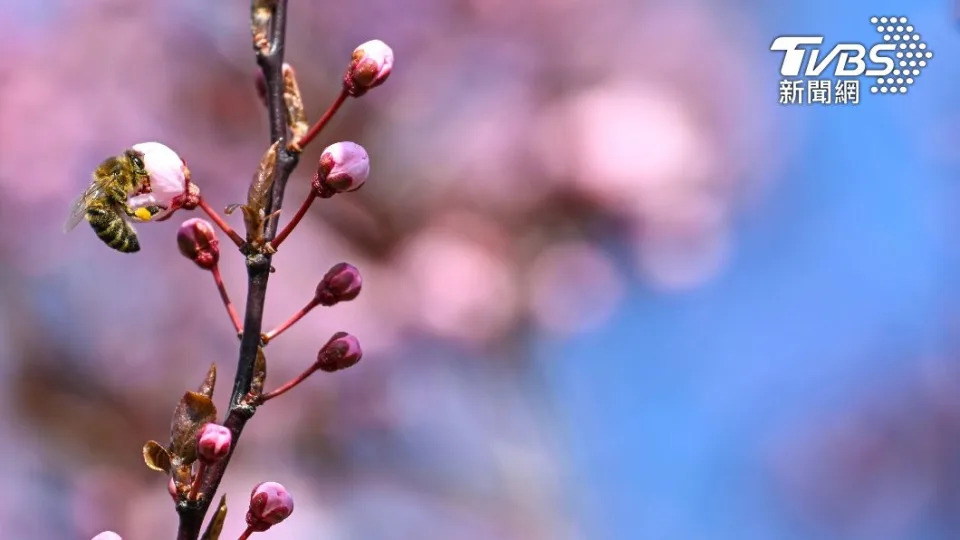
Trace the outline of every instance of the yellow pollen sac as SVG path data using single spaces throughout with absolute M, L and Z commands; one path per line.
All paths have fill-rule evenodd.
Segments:
M 146 221 L 150 219 L 153 215 L 145 208 L 139 208 L 134 211 L 134 215 L 141 220 Z

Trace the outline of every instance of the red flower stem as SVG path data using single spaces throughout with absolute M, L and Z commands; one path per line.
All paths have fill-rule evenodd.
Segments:
M 206 472 L 206 463 L 200 462 L 197 472 L 192 483 L 190 491 L 188 495 L 188 500 L 196 500 L 200 490 L 205 472 Z
M 258 402 L 262 404 L 268 400 L 282 395 L 296 386 L 307 378 L 317 370 L 316 365 L 312 365 L 298 376 L 275 389 L 260 396 Z
M 277 327 L 261 336 L 261 340 L 264 346 L 265 345 L 297 322 L 320 303 L 313 299 L 286 321 Z
M 198 205 L 223 232 L 227 234 L 237 247 L 242 247 L 245 243 L 244 239 L 226 223 L 214 209 L 208 205 L 203 198 L 200 198 Z
M 298 148 L 303 149 L 317 136 L 338 110 L 345 101 L 349 95 L 346 89 L 342 89 L 336 100 L 332 103 L 323 115 L 309 130 L 306 134 L 295 143 Z
M 239 317 L 230 299 L 226 289 L 219 269 L 219 265 L 215 264 L 211 269 L 211 273 L 221 297 L 223 303 L 234 326 L 239 336 L 242 332 L 242 325 Z
M 242 533 L 240 537 L 238 537 L 238 540 L 247 540 L 253 533 L 254 532 L 252 527 L 248 526 L 246 530 Z
M 279 232 L 271 243 L 271 245 L 275 250 L 280 245 L 299 223 L 307 212 L 317 197 L 316 193 L 311 189 L 308 195 L 290 222 Z

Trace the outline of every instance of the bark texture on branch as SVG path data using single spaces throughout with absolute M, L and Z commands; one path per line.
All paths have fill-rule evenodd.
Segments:
M 178 540 L 198 540 L 205 516 L 212 502 L 231 457 L 237 447 L 243 428 L 255 411 L 253 406 L 241 402 L 250 390 L 260 342 L 265 298 L 271 266 L 271 254 L 248 252 L 246 258 L 248 273 L 248 293 L 238 363 L 227 416 L 223 424 L 233 435 L 232 454 L 206 469 L 198 501 L 181 501 L 177 507 L 179 518 Z M 257 50 L 257 62 L 264 76 L 269 120 L 269 144 L 279 141 L 274 180 L 271 196 L 263 209 L 268 216 L 281 208 L 286 184 L 299 159 L 299 155 L 287 149 L 287 128 L 282 67 L 284 58 L 287 5 L 287 0 L 276 0 L 272 7 L 267 46 Z M 265 241 L 271 241 L 276 234 L 278 217 L 274 216 L 268 221 L 264 233 Z M 253 0 L 254 7 L 263 1 Z

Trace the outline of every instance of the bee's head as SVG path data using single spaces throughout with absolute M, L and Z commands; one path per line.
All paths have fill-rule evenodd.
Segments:
M 128 149 L 124 153 L 138 176 L 147 176 L 148 174 L 145 168 L 144 157 L 144 153 L 132 149 Z

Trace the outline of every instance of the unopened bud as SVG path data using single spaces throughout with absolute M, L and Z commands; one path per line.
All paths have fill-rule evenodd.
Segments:
M 317 195 L 323 198 L 328 198 L 337 193 L 358 190 L 366 181 L 370 172 L 369 156 L 363 147 L 353 142 L 337 142 L 325 148 L 319 160 L 318 167 L 312 186 Z
M 224 426 L 212 423 L 206 423 L 198 433 L 198 441 L 197 450 L 199 459 L 206 464 L 212 464 L 226 457 L 230 452 L 232 440 L 232 434 L 230 430 Z
M 164 219 L 177 209 L 183 206 L 184 200 L 190 196 L 190 175 L 185 163 L 178 154 L 168 147 L 158 142 L 148 142 L 134 145 L 131 149 L 141 159 L 147 179 L 134 195 L 128 198 L 127 203 L 138 218 L 144 221 L 158 221 Z
M 363 95 L 366 91 L 383 83 L 388 77 L 392 70 L 394 58 L 392 49 L 381 40 L 372 40 L 358 46 L 353 52 L 351 61 L 344 78 L 344 88 L 351 95 L 357 97 Z
M 122 537 L 118 534 L 112 531 L 104 531 L 95 536 L 90 540 L 122 540 Z
M 326 372 L 332 372 L 348 368 L 358 363 L 362 357 L 362 351 L 358 339 L 353 335 L 343 332 L 337 332 L 321 349 L 318 354 L 317 360 L 315 365 L 319 369 Z
M 203 269 L 210 270 L 219 262 L 219 244 L 215 230 L 212 224 L 202 218 L 191 218 L 182 223 L 177 234 L 177 241 L 180 252 L 187 258 L 191 260 Z
M 177 488 L 176 483 L 172 477 L 168 481 L 168 491 L 172 498 L 174 502 L 177 502 L 179 498 L 179 494 Z
M 316 288 L 315 301 L 321 305 L 330 306 L 342 301 L 349 301 L 357 297 L 361 290 L 362 284 L 362 278 L 358 269 L 349 263 L 339 263 L 330 268 Z
M 246 517 L 247 524 L 254 531 L 261 532 L 284 520 L 292 513 L 294 505 L 293 498 L 281 484 L 274 482 L 265 482 L 256 486 L 252 491 L 249 508 Z

